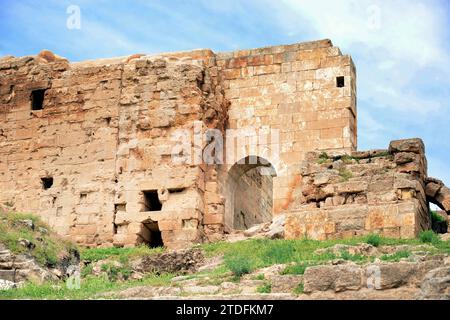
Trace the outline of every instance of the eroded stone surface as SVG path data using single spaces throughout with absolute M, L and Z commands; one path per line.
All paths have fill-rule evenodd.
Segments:
M 393 238 L 415 238 L 421 231 L 431 229 L 431 221 L 426 192 L 427 166 L 422 139 L 407 139 L 390 142 L 389 150 L 378 150 L 335 155 L 317 152 L 308 154 L 302 166 L 302 178 L 298 188 L 298 196 L 291 205 L 286 220 L 286 237 L 290 239 L 306 237 L 320 240 L 352 237 L 376 233 Z
M 354 150 L 356 143 L 356 72 L 352 61 L 328 40 L 216 54 L 209 50 L 199 50 L 150 56 L 139 54 L 124 57 L 72 63 L 45 49 L 35 56 L 1 58 L 0 68 L 0 203 L 12 203 L 16 210 L 37 213 L 61 235 L 85 246 L 132 246 L 142 243 L 178 248 L 197 242 L 222 240 L 225 231 L 240 224 L 250 228 L 252 223 L 269 222 L 272 215 L 285 210 L 293 197 L 292 188 L 298 181 L 298 167 L 307 150 Z M 187 130 L 189 137 L 206 132 L 206 128 L 224 131 L 250 128 L 258 133 L 270 129 L 279 130 L 278 140 L 269 145 L 280 150 L 251 151 L 254 142 L 236 159 L 227 162 L 225 166 L 193 164 L 188 162 L 174 163 L 171 157 L 174 150 L 180 153 L 179 141 L 172 139 L 177 130 Z M 268 186 L 263 202 L 244 187 L 235 199 L 234 193 L 247 171 L 238 171 L 230 183 L 228 179 L 230 166 L 250 155 L 261 156 L 270 162 L 276 171 L 273 181 L 273 195 L 270 191 L 269 176 L 261 180 L 261 186 Z M 344 87 L 337 87 L 337 77 L 344 77 Z M 203 151 L 207 144 L 206 136 L 197 148 Z M 252 203 L 239 205 L 239 195 Z M 224 136 L 229 146 L 236 139 Z M 249 173 L 249 188 L 256 179 Z M 242 221 L 235 224 L 236 212 Z M 200 128 L 193 121 L 203 124 Z

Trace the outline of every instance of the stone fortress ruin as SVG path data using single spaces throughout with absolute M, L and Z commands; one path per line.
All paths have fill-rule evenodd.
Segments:
M 269 221 L 278 216 L 285 216 L 285 238 L 325 239 L 354 236 L 377 232 L 387 236 L 409 238 L 430 227 L 429 201 L 435 202 L 448 213 L 450 209 L 450 191 L 438 180 L 428 178 L 424 144 L 418 139 L 392 141 L 388 150 L 357 151 L 356 69 L 350 56 L 344 55 L 328 39 L 297 44 L 223 53 L 201 50 L 153 55 L 141 55 L 72 63 L 45 50 L 36 56 L 0 58 L 0 203 L 9 204 L 19 211 L 37 213 L 61 235 L 85 246 L 132 246 L 143 243 L 153 246 L 180 248 L 193 243 L 220 240 L 227 233 Z

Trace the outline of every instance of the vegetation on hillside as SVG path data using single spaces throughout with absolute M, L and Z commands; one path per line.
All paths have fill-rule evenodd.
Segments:
M 45 266 L 53 266 L 57 264 L 60 259 L 68 255 L 71 250 L 76 250 L 76 246 L 69 242 L 62 239 L 50 230 L 49 226 L 42 222 L 40 218 L 34 215 L 30 214 L 11 212 L 5 212 L 0 209 L 0 244 L 16 254 L 25 253 L 29 254 L 35 258 L 40 265 Z
M 318 254 L 317 249 L 329 248 L 337 244 L 354 245 L 367 242 L 375 247 L 387 246 L 428 244 L 430 253 L 434 254 L 441 253 L 450 254 L 450 241 L 441 241 L 437 235 L 431 231 L 425 231 L 416 239 L 388 239 L 375 234 L 352 239 L 319 241 L 306 239 L 289 240 L 252 239 L 236 242 L 220 242 L 197 245 L 208 258 L 223 256 L 223 263 L 213 269 L 194 274 L 186 277 L 205 277 L 204 284 L 218 285 L 225 281 L 238 282 L 247 274 L 254 273 L 253 278 L 264 282 L 256 290 L 260 293 L 271 293 L 271 284 L 256 270 L 278 264 L 285 264 L 280 274 L 303 274 L 308 267 L 327 263 L 337 258 L 361 264 L 373 261 L 375 257 L 348 253 L 346 250 L 339 253 L 325 250 Z M 133 271 L 129 262 L 137 257 L 161 253 L 163 249 L 151 249 L 144 246 L 133 248 L 104 248 L 80 249 L 82 264 L 80 289 L 69 288 L 64 280 L 46 283 L 41 285 L 26 283 L 20 288 L 0 292 L 0 299 L 80 299 L 97 298 L 106 292 L 114 292 L 137 286 L 177 286 L 170 280 L 180 274 L 145 274 L 142 279 L 132 279 L 131 275 Z M 71 244 L 63 241 L 58 237 L 41 221 L 33 215 L 13 213 L 0 213 L 0 243 L 15 253 L 28 252 L 44 265 L 54 265 L 66 251 L 76 248 Z M 413 253 L 405 249 L 389 254 L 379 256 L 382 261 L 398 261 L 409 258 Z M 34 248 L 27 248 L 19 244 L 21 239 L 25 239 L 34 244 Z M 303 293 L 303 285 L 299 284 L 295 291 L 297 295 Z M 32 221 L 34 228 L 30 228 L 26 220 Z M 94 266 L 100 266 L 100 271 L 93 272 Z

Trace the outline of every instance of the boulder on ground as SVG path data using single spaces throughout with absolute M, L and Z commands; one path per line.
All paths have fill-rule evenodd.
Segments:
M 431 300 L 450 300 L 450 266 L 446 266 L 448 267 L 443 267 L 434 269 L 428 272 L 425 277 L 421 285 L 421 290 L 420 299 Z

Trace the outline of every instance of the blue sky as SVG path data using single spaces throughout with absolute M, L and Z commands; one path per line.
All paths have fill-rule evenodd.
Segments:
M 352 1 L 296 0 L 222 1 L 216 0 L 180 1 L 121 1 L 117 0 L 87 1 L 12 1 L 0 0 L 0 55 L 24 55 L 35 54 L 45 48 L 74 61 L 142 53 L 149 53 L 206 48 L 216 51 L 226 51 L 328 38 L 346 54 L 351 54 L 356 64 L 358 77 L 358 135 L 359 149 L 386 148 L 391 139 L 420 137 L 425 141 L 430 175 L 440 178 L 450 185 L 450 90 L 450 5 L 444 0 L 400 0 L 394 1 L 358 0 Z M 69 15 L 66 11 L 70 5 L 78 5 L 81 11 L 81 29 L 67 29 L 66 24 Z

